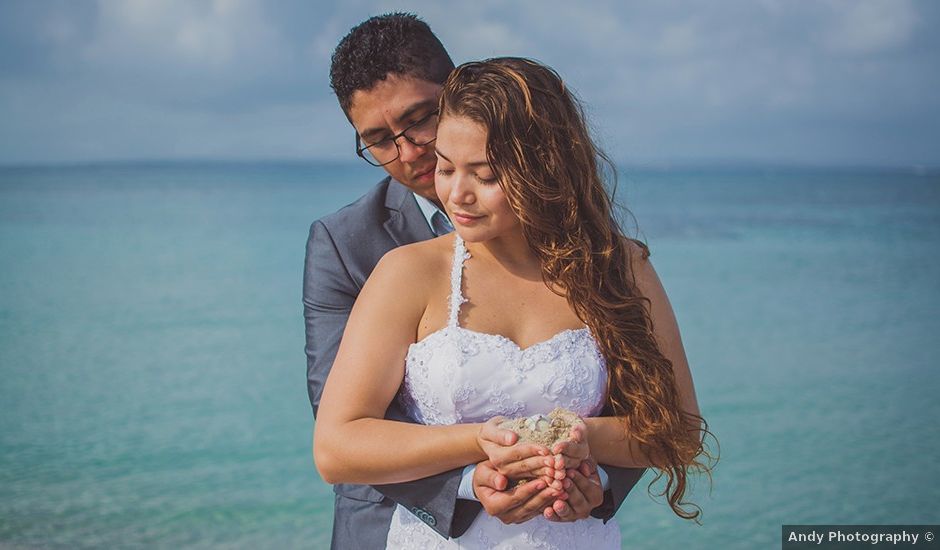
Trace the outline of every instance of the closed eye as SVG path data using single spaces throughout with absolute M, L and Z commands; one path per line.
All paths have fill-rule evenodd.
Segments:
M 364 145 L 370 147 L 380 147 L 378 148 L 386 147 L 393 143 L 390 135 L 380 135 L 378 136 L 370 136 L 370 138 L 362 138 Z

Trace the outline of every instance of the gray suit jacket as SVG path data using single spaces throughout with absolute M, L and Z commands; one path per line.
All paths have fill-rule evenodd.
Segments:
M 362 287 L 381 257 L 390 250 L 399 246 L 432 238 L 432 233 L 410 190 L 387 177 L 353 204 L 312 223 L 307 243 L 303 289 L 306 342 L 308 394 L 316 416 L 323 387 L 335 357 L 351 309 Z M 392 513 L 397 501 L 445 537 L 457 537 L 463 534 L 482 508 L 479 503 L 460 499 L 456 497 L 462 470 L 456 470 L 408 483 L 374 486 L 339 484 L 333 487 L 336 494 L 332 545 L 333 549 L 360 548 L 383 548 Z M 592 513 L 597 517 L 609 520 L 642 474 L 644 470 L 605 467 L 610 477 L 610 489 L 605 496 L 604 504 Z M 410 422 L 395 399 L 386 413 L 386 418 Z

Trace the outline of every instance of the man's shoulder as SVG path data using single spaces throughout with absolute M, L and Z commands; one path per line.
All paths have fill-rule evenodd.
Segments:
M 354 202 L 313 222 L 310 227 L 307 243 L 307 253 L 308 263 L 319 258 L 318 262 L 311 263 L 323 267 L 329 265 L 341 266 L 360 286 L 370 274 L 381 257 L 389 250 L 399 245 L 402 238 L 401 229 L 394 221 L 401 222 L 411 192 L 406 187 L 387 176 Z M 415 212 L 417 207 L 412 197 Z M 323 256 L 330 257 L 324 261 Z
M 353 202 L 339 209 L 316 220 L 314 224 L 320 223 L 330 229 L 340 228 L 350 224 L 358 226 L 372 222 L 380 222 L 384 218 L 385 206 L 390 191 L 394 191 L 394 186 L 402 186 L 387 176 L 380 181 L 368 191 Z

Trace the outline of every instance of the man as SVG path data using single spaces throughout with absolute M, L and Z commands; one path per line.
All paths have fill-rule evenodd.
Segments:
M 383 167 L 389 175 L 356 202 L 312 224 L 307 245 L 303 295 L 306 326 L 308 392 L 315 415 L 322 391 L 355 298 L 380 258 L 392 248 L 444 234 L 452 229 L 434 190 L 437 106 L 442 84 L 454 66 L 444 47 L 426 24 L 413 15 L 397 13 L 372 18 L 355 27 L 338 45 L 331 60 L 331 85 L 355 133 L 357 155 L 370 164 Z M 596 488 L 581 490 L 569 483 L 537 492 L 531 483 L 506 491 L 508 481 L 487 462 L 412 482 L 379 486 L 336 484 L 336 493 L 332 548 L 383 548 L 395 503 L 403 505 L 444 537 L 459 537 L 482 509 L 506 522 L 523 522 L 541 513 L 555 521 L 572 521 L 592 515 L 608 520 L 645 470 L 606 468 L 607 472 L 589 472 L 598 480 Z M 385 417 L 409 422 L 395 401 Z M 514 442 L 500 440 L 505 434 L 495 433 L 486 435 L 504 445 Z M 601 489 L 600 478 L 610 475 L 609 491 Z

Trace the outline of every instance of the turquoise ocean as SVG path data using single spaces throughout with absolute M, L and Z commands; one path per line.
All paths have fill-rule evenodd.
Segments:
M 313 420 L 306 394 L 301 287 L 304 247 L 310 222 L 354 200 L 382 176 L 367 166 L 320 163 L 141 163 L 0 168 L 0 548 L 327 548 L 330 534 L 333 495 L 314 470 L 310 451 Z M 721 457 L 712 479 L 697 478 L 690 498 L 704 509 L 701 526 L 680 519 L 646 492 L 648 473 L 618 512 L 625 548 L 779 549 L 782 524 L 937 524 L 940 493 L 940 173 L 923 170 L 751 168 L 622 169 L 616 198 L 631 208 L 678 317 L 703 413 L 720 442 Z

